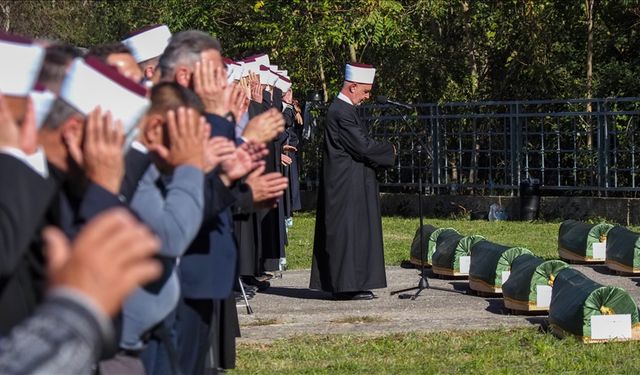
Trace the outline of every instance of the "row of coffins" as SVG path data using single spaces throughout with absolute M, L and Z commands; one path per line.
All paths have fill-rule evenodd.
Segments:
M 586 342 L 608 341 L 613 338 L 640 339 L 640 323 L 636 303 L 624 289 L 599 284 L 593 281 L 561 260 L 545 260 L 536 256 L 526 248 L 500 245 L 489 241 L 478 235 L 465 236 L 452 228 L 438 228 L 426 224 L 421 232 L 419 227 L 411 247 L 411 263 L 421 265 L 423 261 L 437 275 L 468 277 L 470 288 L 477 292 L 495 295 L 502 294 L 505 306 L 509 309 L 522 312 L 548 312 L 550 327 L 558 335 L 576 335 Z M 571 233 L 560 247 L 574 249 L 578 248 L 575 244 L 581 240 L 580 248 L 585 248 L 594 243 L 602 243 L 600 238 L 618 227 L 606 229 L 602 224 L 596 228 L 572 225 L 573 230 L 561 229 L 559 233 Z M 586 235 L 580 238 L 577 228 Z
M 574 263 L 605 263 L 609 269 L 623 273 L 640 273 L 640 234 L 621 226 L 615 226 L 607 223 L 589 224 L 567 219 L 561 224 L 558 239 L 558 251 L 561 258 Z

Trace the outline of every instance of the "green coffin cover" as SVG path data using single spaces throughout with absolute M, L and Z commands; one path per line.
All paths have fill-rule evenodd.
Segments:
M 480 235 L 463 236 L 456 232 L 448 231 L 444 231 L 438 236 L 437 243 L 437 249 L 432 258 L 432 265 L 448 269 L 458 272 L 460 271 L 460 256 L 469 256 L 471 253 L 471 247 L 476 243 L 485 239 Z
M 528 249 L 517 247 L 511 247 L 497 244 L 484 240 L 474 243 L 471 249 L 471 259 L 469 277 L 480 280 L 493 287 L 502 287 L 502 271 L 510 271 L 512 262 L 518 257 L 525 254 L 533 254 Z
M 607 236 L 606 255 L 607 261 L 613 261 L 627 267 L 635 269 L 640 268 L 640 233 L 634 232 L 620 226 L 616 226 L 609 231 Z
M 560 260 L 550 260 L 546 261 L 531 254 L 525 254 L 516 258 L 511 265 L 511 273 L 509 278 L 502 287 L 503 296 L 514 301 L 526 302 L 535 305 L 537 301 L 537 285 L 548 285 L 552 286 L 558 273 L 562 270 L 568 267 L 568 264 Z
M 439 237 L 441 233 L 448 232 L 458 233 L 458 231 L 453 228 L 438 228 L 430 235 L 428 244 L 427 255 L 427 264 L 433 264 L 432 257 L 436 250 L 438 237 Z
M 422 251 L 420 247 L 420 227 L 417 228 L 411 247 L 410 255 L 412 259 L 416 260 L 420 263 L 422 256 Z M 425 224 L 422 227 L 422 245 L 425 250 L 425 258 L 428 252 L 427 250 L 429 243 L 429 239 L 433 232 L 437 230 L 437 228 L 431 225 Z M 427 258 L 424 263 L 428 263 Z
M 588 278 L 577 270 L 571 268 L 567 268 L 559 272 L 554 282 L 551 302 L 549 310 L 549 322 L 572 334 L 587 338 L 591 337 L 591 316 L 607 314 L 630 314 L 632 326 L 638 325 L 639 320 L 638 309 L 635 302 L 624 289 L 610 286 L 604 286 Z
M 573 220 L 566 220 L 561 225 L 559 230 L 558 247 L 584 257 L 593 257 L 592 244 L 601 242 L 606 238 L 608 231 L 614 226 L 606 223 L 594 224 L 589 224 Z

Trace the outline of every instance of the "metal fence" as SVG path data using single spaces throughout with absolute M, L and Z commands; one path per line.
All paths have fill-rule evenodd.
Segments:
M 426 104 L 413 105 L 414 110 L 403 110 L 387 105 L 368 105 L 360 107 L 361 115 L 375 138 L 388 140 L 394 143 L 399 151 L 395 167 L 379 172 L 382 191 L 411 191 L 416 189 L 418 180 L 417 145 L 424 145 L 423 179 L 428 192 L 444 194 L 516 195 L 521 181 L 528 178 L 539 179 L 543 194 L 558 195 L 626 196 L 639 195 L 640 127 L 640 98 L 615 98 L 615 99 L 515 101 Z M 317 107 L 311 111 L 317 125 L 303 147 L 302 186 L 310 190 L 318 186 L 321 160 L 325 107 Z

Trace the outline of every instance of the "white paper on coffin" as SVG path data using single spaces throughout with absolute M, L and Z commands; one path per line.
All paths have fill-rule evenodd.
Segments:
M 537 285 L 536 288 L 537 296 L 536 303 L 537 307 L 549 307 L 550 305 L 552 294 L 552 287 L 547 285 Z
M 464 274 L 468 274 L 469 273 L 471 257 L 469 256 L 461 256 L 459 260 L 460 268 L 460 273 Z
M 606 257 L 606 242 L 607 241 L 599 243 L 595 243 L 592 245 L 592 249 L 593 259 L 604 260 Z
M 510 271 L 502 271 L 501 278 L 501 285 L 504 285 L 510 276 Z
M 616 338 L 621 339 L 629 339 L 632 337 L 631 320 L 631 314 L 615 314 L 613 315 L 595 315 L 591 317 L 591 339 L 612 339 Z

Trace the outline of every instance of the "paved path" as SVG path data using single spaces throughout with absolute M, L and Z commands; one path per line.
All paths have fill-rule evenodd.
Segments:
M 487 298 L 470 295 L 467 280 L 444 280 L 436 278 L 429 272 L 429 285 L 445 290 L 433 289 L 425 290 L 416 301 L 402 300 L 388 294 L 392 291 L 416 285 L 419 277 L 417 270 L 387 267 L 388 288 L 375 291 L 379 298 L 369 301 L 333 301 L 328 294 L 307 289 L 310 270 L 286 271 L 281 279 L 271 280 L 272 286 L 264 293 L 260 293 L 250 302 L 254 310 L 254 315 L 247 315 L 244 305 L 238 305 L 242 335 L 241 342 L 265 342 L 294 335 L 309 333 L 316 334 L 335 334 L 339 333 L 375 335 L 399 332 L 488 329 L 502 327 L 528 327 L 540 325 L 547 320 L 543 316 L 510 315 L 504 308 L 502 298 Z M 623 277 L 610 274 L 605 265 L 591 266 L 574 266 L 594 280 L 603 284 L 623 287 L 635 298 L 636 302 L 640 302 L 640 277 Z

